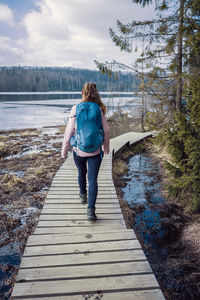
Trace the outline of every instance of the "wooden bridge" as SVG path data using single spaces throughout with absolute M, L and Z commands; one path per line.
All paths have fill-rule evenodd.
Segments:
M 24 253 L 19 271 L 12 295 L 12 299 L 41 299 L 58 300 L 67 299 L 72 300 L 87 299 L 120 300 L 124 299 L 145 300 L 160 300 L 164 298 L 150 266 L 132 229 L 126 229 L 125 224 L 118 201 L 112 179 L 112 159 L 113 153 L 119 150 L 128 143 L 132 144 L 150 135 L 150 133 L 135 133 L 131 132 L 111 140 L 111 153 L 104 157 L 98 178 L 99 190 L 96 206 L 96 210 L 98 218 L 97 222 L 93 223 L 86 220 L 86 205 L 80 204 L 77 180 L 77 170 L 72 159 L 72 155 L 66 160 L 57 173 L 54 178 L 43 208 L 34 234 L 29 237 Z

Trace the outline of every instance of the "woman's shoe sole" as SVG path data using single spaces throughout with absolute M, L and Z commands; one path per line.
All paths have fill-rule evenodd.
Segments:
M 87 217 L 87 220 L 90 221 L 95 222 L 97 219 L 98 218 L 92 217 Z

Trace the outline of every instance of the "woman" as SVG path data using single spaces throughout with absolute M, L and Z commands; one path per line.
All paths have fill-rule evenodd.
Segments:
M 85 152 L 74 146 L 73 149 L 73 153 L 74 161 L 78 169 L 78 179 L 80 191 L 80 195 L 81 203 L 83 204 L 87 203 L 86 177 L 87 171 L 88 172 L 88 200 L 87 217 L 88 221 L 96 221 L 97 217 L 95 213 L 95 206 L 98 190 L 97 178 L 103 155 L 101 147 L 95 151 L 89 153 Z M 97 89 L 95 83 L 85 83 L 82 90 L 82 98 L 81 102 L 93 102 L 99 105 L 101 112 L 102 125 L 104 133 L 103 149 L 103 153 L 109 154 L 109 130 L 105 115 L 107 109 L 105 105 L 101 100 Z M 71 147 L 70 142 L 71 137 L 75 134 L 76 118 L 76 105 L 71 108 L 70 117 L 66 127 L 62 149 L 61 154 L 62 158 L 67 158 L 68 151 Z M 87 163 L 88 165 L 88 170 L 87 170 Z

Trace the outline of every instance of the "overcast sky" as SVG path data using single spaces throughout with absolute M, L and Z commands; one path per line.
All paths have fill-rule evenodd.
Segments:
M 92 69 L 96 68 L 94 62 L 95 59 L 101 62 L 116 60 L 130 65 L 133 64 L 137 54 L 135 53 L 128 54 L 120 51 L 120 49 L 114 45 L 109 35 L 109 27 L 116 29 L 116 23 L 117 19 L 125 23 L 127 23 L 134 19 L 138 20 L 152 18 L 153 12 L 153 7 L 143 8 L 139 5 L 132 3 L 132 0 L 0 0 L 0 66 L 20 65 L 33 66 L 66 66 Z M 132 44 L 137 45 L 136 40 Z

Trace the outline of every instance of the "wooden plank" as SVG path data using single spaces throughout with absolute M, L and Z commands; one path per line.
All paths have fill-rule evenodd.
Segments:
M 58 199 L 64 198 L 65 199 L 80 199 L 79 194 L 77 193 L 73 195 L 64 194 L 58 195 L 54 193 L 50 193 L 50 191 L 47 196 L 47 199 L 53 198 Z M 99 200 L 117 200 L 118 202 L 118 199 L 116 194 L 100 195 L 98 194 L 97 198 L 97 202 Z
M 66 208 L 43 208 L 40 215 L 43 216 L 47 215 L 50 216 L 50 215 L 52 216 L 59 215 L 61 218 L 62 220 L 62 216 L 65 215 L 71 216 L 80 215 L 85 216 L 85 215 L 87 212 L 87 205 L 82 205 L 85 207 L 81 208 L 71 208 L 71 209 L 64 207 Z M 119 208 L 113 209 L 115 208 L 108 209 L 110 208 L 106 209 L 105 206 L 103 209 L 99 208 L 96 208 L 96 213 L 98 213 L 100 215 L 121 215 L 121 209 Z
M 70 177 L 60 177 L 53 180 L 52 183 L 53 185 L 62 184 L 66 185 L 67 184 L 69 185 L 70 184 L 74 186 L 78 186 L 78 177 L 74 178 L 73 179 L 70 175 Z M 99 186 L 108 185 L 114 186 L 113 181 L 112 183 L 112 178 L 107 178 L 101 177 L 100 179 L 99 177 L 97 181 Z M 86 183 L 87 185 L 88 187 L 88 183 Z
M 104 292 L 105 291 L 119 291 L 122 289 L 130 289 L 158 288 L 158 284 L 153 274 L 144 274 L 142 275 L 134 275 L 114 277 L 109 277 L 109 281 L 107 277 L 98 278 L 98 280 L 95 278 L 91 278 L 71 280 L 60 280 L 39 282 L 21 283 L 16 283 L 13 293 L 13 299 L 15 299 L 14 297 L 26 294 L 26 295 L 30 295 L 47 296 L 52 294 L 55 295 L 72 294 L 74 293 L 95 292 L 99 290 Z
M 135 233 L 134 233 L 132 229 L 128 230 L 127 229 L 121 230 L 115 230 L 115 231 L 111 228 L 112 232 L 106 232 L 108 231 L 98 233 L 95 232 L 91 234 L 83 234 L 77 233 L 70 236 L 69 235 L 69 234 L 53 235 L 44 237 L 42 236 L 35 236 L 31 235 L 28 240 L 26 247 L 39 245 L 66 244 L 90 242 L 95 242 L 99 241 L 103 242 L 108 241 L 116 241 L 123 240 L 136 239 Z
M 49 191 L 52 193 L 56 193 L 60 194 L 61 193 L 66 193 L 66 191 L 69 195 L 72 191 L 72 193 L 77 192 L 81 191 L 80 190 L 78 186 L 52 186 Z M 109 194 L 107 193 L 115 194 L 116 192 L 114 188 L 109 186 L 107 188 L 106 186 L 102 188 L 104 190 L 100 190 L 99 188 L 99 193 L 97 194 Z
M 60 188 L 64 187 L 68 187 L 79 188 L 77 180 L 72 183 L 72 182 L 65 179 L 66 180 L 60 180 L 56 182 L 52 182 L 52 187 L 58 187 Z M 101 188 L 105 188 L 103 187 L 107 188 L 116 190 L 115 189 L 115 187 L 113 183 L 109 182 L 98 182 L 98 187 Z M 88 188 L 88 183 L 86 186 L 87 190 Z
M 64 173 L 63 174 L 67 171 L 68 174 L 78 174 L 78 170 L 77 170 L 76 166 L 73 166 L 70 170 L 69 167 L 63 168 L 62 170 L 62 167 L 59 171 L 59 175 L 60 174 Z M 104 168 L 104 170 L 101 166 L 100 169 L 100 171 L 98 171 L 102 174 L 106 173 L 104 174 L 106 174 L 110 172 L 111 170 L 111 168 Z
M 66 208 L 69 207 L 69 208 L 72 207 L 79 209 L 79 205 L 81 205 L 83 209 L 87 207 L 87 204 L 80 204 L 80 201 L 76 199 L 59 199 L 51 198 L 47 200 L 44 207 L 47 207 L 51 205 L 59 205 L 56 207 L 62 207 L 62 206 Z M 99 200 L 97 204 L 96 202 L 96 209 L 100 208 L 113 207 L 119 207 L 119 203 L 117 201 L 119 200 L 113 201 L 113 200 L 108 202 L 102 201 L 104 200 Z
M 66 215 L 85 214 L 87 211 L 87 205 L 83 205 L 83 207 L 79 207 L 75 208 L 74 207 L 70 208 L 63 207 L 61 208 L 49 208 L 43 207 L 42 212 L 41 210 L 41 215 Z M 111 214 L 121 214 L 121 210 L 119 206 L 119 208 L 113 208 L 115 207 L 109 208 L 104 207 L 102 208 L 96 208 L 96 212 L 101 215 L 104 214 L 110 215 Z M 58 207 L 57 205 L 56 207 Z
M 48 192 L 48 195 L 55 195 L 59 196 L 62 195 L 66 195 L 70 196 L 71 194 L 71 197 L 77 195 L 77 198 L 79 198 L 80 189 L 77 187 L 78 188 L 74 188 L 62 187 L 64 188 L 58 187 L 52 187 L 54 188 L 50 188 Z M 107 198 L 110 194 L 110 196 L 115 196 L 113 197 L 117 198 L 115 189 L 110 188 L 102 188 L 102 190 L 99 189 L 98 196 L 100 198 L 104 197 L 104 194 Z
M 111 251 L 122 250 L 141 249 L 141 247 L 138 241 L 139 240 L 135 240 L 131 239 L 133 240 L 111 241 L 100 242 L 86 243 L 66 244 L 58 245 L 60 244 L 54 245 L 44 245 L 38 246 L 26 247 L 24 252 L 23 257 L 36 256 L 49 255 L 66 254 L 94 252 L 98 252 Z
M 58 209 L 59 210 L 70 210 L 73 214 L 73 211 L 77 210 L 84 211 L 86 208 L 87 210 L 87 204 L 82 204 L 77 201 L 77 203 L 72 204 L 67 202 L 60 204 L 56 202 L 54 203 L 44 203 L 42 211 L 49 211 Z M 99 202 L 97 203 L 96 204 L 96 210 L 97 208 L 100 213 L 102 211 L 111 212 L 114 210 L 121 210 L 120 206 L 116 203 L 112 204 Z
M 78 186 L 78 182 L 76 182 L 73 180 L 67 180 L 66 182 L 66 179 L 60 179 L 62 178 L 55 180 L 52 181 L 52 185 L 58 185 L 59 187 L 59 185 L 63 186 L 61 185 L 65 186 L 67 184 L 73 186 Z M 107 186 L 111 187 L 110 186 L 114 187 L 114 185 L 112 181 L 113 180 L 109 180 L 101 181 L 103 180 L 99 181 L 98 180 L 98 185 L 101 186 Z
M 79 212 L 72 214 L 41 214 L 40 217 L 40 221 L 72 221 L 85 220 L 87 219 L 87 215 L 85 210 L 85 213 L 80 214 Z M 120 214 L 119 213 L 115 214 L 114 213 L 110 214 L 104 214 L 106 213 L 101 214 L 97 212 L 98 221 L 101 220 L 113 220 L 117 219 L 119 220 L 123 220 L 123 216 Z
M 24 269 L 20 269 L 18 274 L 17 281 L 26 281 L 53 279 L 68 279 L 80 277 L 110 276 L 111 275 L 133 274 L 144 273 L 153 273 L 147 261 L 141 261 L 139 262 L 119 262 L 117 265 L 116 263 L 91 265 L 84 265 L 68 267 L 58 267 L 46 268 Z
M 163 294 L 159 288 L 155 289 L 146 289 L 138 291 L 139 290 L 132 290 L 130 289 L 129 291 L 123 290 L 119 292 L 106 292 L 106 293 L 101 291 L 99 292 L 87 293 L 75 294 L 77 295 L 53 296 L 49 295 L 48 297 L 44 297 L 40 298 L 41 297 L 28 298 L 30 300 L 81 300 L 86 299 L 95 300 L 99 299 L 106 300 L 164 300 Z
M 56 179 L 60 177 L 61 179 L 61 177 L 64 178 L 68 178 L 66 177 L 70 178 L 75 177 L 77 178 L 78 174 L 78 172 L 68 172 L 67 170 L 62 172 L 60 171 L 57 173 L 56 173 L 54 178 Z M 112 176 L 111 174 L 113 173 L 111 171 L 105 172 L 103 172 L 99 171 L 98 178 L 98 180 L 101 176 L 102 179 L 110 178 L 111 180 Z
M 70 198 L 67 199 L 63 197 L 61 198 L 48 198 L 45 203 L 45 205 L 56 204 L 62 204 L 67 206 L 68 205 L 74 205 L 74 207 L 76 207 L 80 205 L 83 207 L 85 207 L 88 205 L 86 204 L 82 204 L 80 203 L 80 199 Z M 114 207 L 119 206 L 119 204 L 118 199 L 113 199 L 109 200 L 105 199 L 97 199 L 96 205 L 95 206 L 100 208 L 101 207 L 113 206 Z
M 53 198 L 57 198 L 57 199 L 61 198 L 70 199 L 70 198 L 75 199 L 80 199 L 79 194 L 79 192 L 72 194 L 62 194 L 58 195 L 54 193 L 50 193 L 50 191 L 47 196 L 47 199 Z M 117 200 L 115 199 L 119 200 L 118 199 L 116 194 L 99 195 L 98 193 L 97 198 L 97 200 L 104 200 L 105 198 L 106 202 L 108 200 Z
M 118 251 L 95 252 L 95 253 L 91 252 L 68 254 L 51 255 L 47 256 L 26 257 L 22 257 L 21 268 L 26 268 L 45 267 L 68 266 L 81 264 L 80 265 L 88 264 L 107 263 L 113 262 L 130 261 L 147 260 L 142 250 L 122 250 Z
M 36 226 L 41 227 L 63 227 L 75 226 L 73 227 L 82 226 L 97 226 L 118 225 L 122 225 L 124 224 L 124 220 L 122 219 L 115 219 L 111 220 L 99 218 L 99 216 L 96 217 L 98 217 L 98 221 L 94 222 L 90 222 L 86 220 L 67 220 L 63 221 L 55 220 L 52 222 L 53 221 L 43 220 L 39 220 L 38 225 Z
M 47 197 L 45 204 L 57 203 L 58 204 L 66 204 L 64 205 L 71 204 L 78 205 L 87 206 L 85 205 L 80 203 L 80 199 L 79 198 L 71 197 L 67 198 L 63 195 L 56 197 L 56 195 L 53 197 Z M 98 198 L 96 203 L 96 207 L 98 205 L 119 205 L 118 199 L 116 198 Z
M 82 226 L 77 227 L 78 230 L 76 232 L 75 229 L 77 228 L 73 227 L 36 227 L 35 231 L 34 231 L 33 235 L 42 235 L 42 236 L 46 235 L 50 235 L 54 234 L 58 235 L 63 234 L 82 234 L 91 234 L 101 232 L 112 232 L 116 230 L 119 230 L 127 228 L 123 224 L 117 225 L 112 223 L 111 226 L 107 225 L 103 226 L 86 226 L 82 227 Z
M 64 196 L 66 195 L 58 195 L 60 196 L 52 195 L 48 195 L 46 199 L 45 204 L 48 203 L 60 203 L 58 202 L 65 204 L 82 204 L 80 203 L 80 199 L 77 195 L 77 197 L 72 197 L 72 195 Z M 101 197 L 97 198 L 96 206 L 97 204 L 101 205 L 106 204 L 113 205 L 117 205 L 119 204 L 118 199 L 119 198 L 115 197 L 109 196 L 111 197 Z

